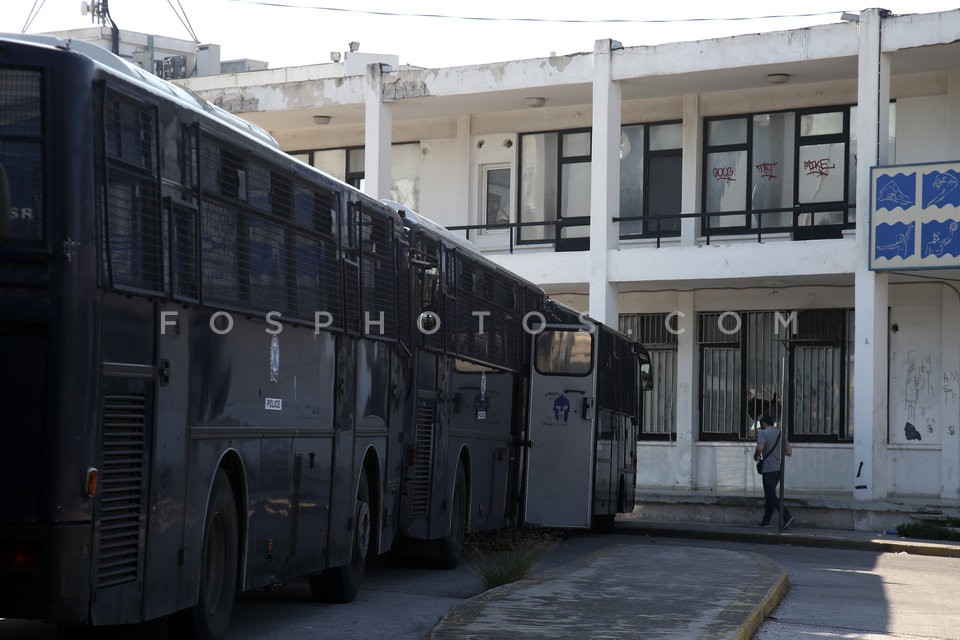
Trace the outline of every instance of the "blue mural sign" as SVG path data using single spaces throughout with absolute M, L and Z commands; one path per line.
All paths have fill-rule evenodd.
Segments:
M 870 268 L 874 270 L 953 268 L 960 266 L 960 236 L 957 232 L 960 227 L 960 162 L 875 167 L 871 168 L 871 183 Z

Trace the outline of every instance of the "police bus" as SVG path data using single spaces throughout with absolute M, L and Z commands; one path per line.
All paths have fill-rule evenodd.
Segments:
M 416 214 L 372 198 L 282 153 L 268 133 L 92 45 L 36 36 L 2 36 L 0 40 L 0 270 L 0 398 L 3 408 L 0 477 L 0 617 L 43 619 L 65 627 L 135 623 L 169 615 L 185 637 L 220 638 L 226 632 L 236 592 L 307 577 L 316 599 L 348 601 L 356 595 L 368 557 L 415 540 L 448 568 L 460 561 L 466 532 L 529 522 L 551 523 L 534 509 L 559 458 L 545 444 L 560 448 L 568 440 L 535 413 L 558 392 L 570 403 L 565 426 L 591 432 L 589 450 L 570 439 L 591 467 L 585 507 L 592 516 L 632 508 L 629 454 L 610 447 L 638 418 L 641 352 L 637 345 L 597 323 L 577 325 L 537 288 L 483 258 L 467 244 Z M 622 384 L 607 388 L 603 378 L 611 365 Z

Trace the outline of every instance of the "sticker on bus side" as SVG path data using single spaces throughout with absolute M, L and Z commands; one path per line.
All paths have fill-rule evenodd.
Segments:
M 282 411 L 282 399 L 276 398 L 265 398 L 265 410 L 273 410 Z

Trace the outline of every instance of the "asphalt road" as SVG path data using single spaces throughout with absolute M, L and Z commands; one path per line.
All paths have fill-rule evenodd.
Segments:
M 824 639 L 874 640 L 896 638 L 907 640 L 960 640 L 960 559 L 849 550 L 619 535 L 577 534 L 564 542 L 537 567 L 541 571 L 561 566 L 608 545 L 636 544 L 669 547 L 709 547 L 762 554 L 786 568 L 790 581 L 790 591 L 756 633 L 756 640 L 803 640 Z M 314 604 L 305 583 L 294 583 L 274 590 L 246 594 L 238 600 L 229 635 L 230 640 L 286 640 L 299 638 L 349 640 L 425 640 L 436 622 L 455 604 L 481 591 L 479 576 L 465 563 L 453 571 L 395 568 L 385 565 L 370 567 L 359 597 L 351 604 Z M 58 636 L 52 627 L 31 622 L 0 620 L 0 639 L 53 640 Z M 162 623 L 137 629 L 134 636 L 128 627 L 102 637 L 157 639 L 169 637 Z

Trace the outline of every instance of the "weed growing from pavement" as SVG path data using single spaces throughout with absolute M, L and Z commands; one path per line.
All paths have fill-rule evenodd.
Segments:
M 897 528 L 898 535 L 905 537 L 945 540 L 960 540 L 960 518 L 950 518 L 944 521 L 925 521 L 901 524 Z
M 473 533 L 469 534 L 465 543 L 466 557 L 471 567 L 481 578 L 485 590 L 516 581 L 527 576 L 534 566 L 566 536 L 565 531 L 535 527 L 522 528 L 507 528 L 494 531 Z

